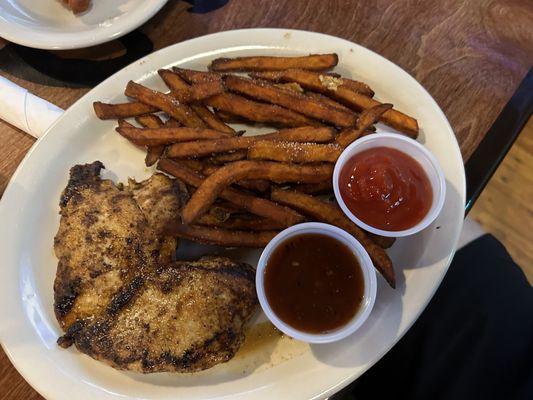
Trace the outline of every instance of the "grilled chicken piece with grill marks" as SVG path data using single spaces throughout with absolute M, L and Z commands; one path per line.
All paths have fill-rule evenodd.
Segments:
M 160 194 L 164 182 L 170 188 L 163 197 L 169 214 L 179 215 L 182 184 L 166 177 L 156 178 L 159 184 L 155 185 L 147 182 L 138 184 L 138 188 L 131 191 L 122 189 L 109 180 L 101 179 L 99 174 L 104 165 L 98 161 L 91 164 L 77 165 L 71 169 L 69 182 L 61 197 L 60 204 L 60 226 L 54 242 L 54 249 L 59 260 L 54 287 L 54 307 L 56 316 L 62 328 L 66 330 L 76 321 L 94 317 L 106 309 L 115 295 L 126 285 L 132 285 L 137 278 L 154 270 L 156 266 L 166 264 L 172 260 L 176 243 L 174 239 L 160 238 L 149 222 L 155 219 L 147 212 L 143 213 L 134 198 L 134 193 L 147 193 L 150 187 L 157 186 Z M 69 346 L 68 342 L 62 342 L 62 346 Z
M 156 173 L 146 180 L 139 182 L 129 178 L 129 184 L 127 188 L 132 194 L 135 201 L 142 211 L 146 218 L 150 227 L 156 231 L 156 233 L 161 233 L 169 221 L 175 220 L 181 208 L 189 199 L 188 191 L 184 183 L 176 179 L 172 179 L 161 173 Z
M 73 342 L 80 351 L 115 368 L 146 373 L 157 372 L 191 372 L 209 368 L 232 358 L 244 339 L 243 328 L 257 308 L 254 280 L 255 272 L 249 265 L 234 262 L 224 257 L 205 257 L 195 262 L 176 262 L 160 268 L 152 275 L 141 277 L 119 293 L 101 316 L 92 320 L 80 321 L 70 327 L 63 340 Z
M 156 173 L 146 180 L 139 182 L 129 178 L 128 189 L 147 220 L 149 226 L 155 231 L 157 235 L 161 235 L 163 229 L 170 222 L 175 220 L 180 213 L 182 207 L 189 199 L 188 191 L 185 184 L 179 180 L 170 178 L 165 175 L 160 173 Z M 178 238 L 170 237 L 162 237 L 160 252 L 162 260 L 173 260 L 177 244 Z

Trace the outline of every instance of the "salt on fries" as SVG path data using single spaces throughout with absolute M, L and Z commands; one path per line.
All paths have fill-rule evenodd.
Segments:
M 145 163 L 183 181 L 192 193 L 182 212 L 166 229 L 169 234 L 203 243 L 234 247 L 264 247 L 281 229 L 308 220 L 333 224 L 352 234 L 368 251 L 377 269 L 391 286 L 395 287 L 395 276 L 391 261 L 384 249 L 392 245 L 394 240 L 365 232 L 349 220 L 336 204 L 327 202 L 315 196 L 332 194 L 332 175 L 333 165 L 345 147 L 362 136 L 375 133 L 375 122 L 381 122 L 414 139 L 418 134 L 417 120 L 397 110 L 390 104 L 374 100 L 374 91 L 368 84 L 331 72 L 338 62 L 337 54 L 320 54 L 300 57 L 277 57 L 265 56 L 215 59 L 206 72 L 181 68 L 163 69 L 157 72 L 168 88 L 168 92 L 155 91 L 130 80 L 124 93 L 132 101 L 118 104 L 94 103 L 95 114 L 103 120 L 118 119 L 117 131 L 135 145 L 147 150 Z M 270 133 L 254 136 L 244 135 L 226 123 L 263 124 L 274 128 Z M 247 72 L 249 76 L 234 75 L 230 72 Z M 137 126 L 124 119 L 134 118 Z

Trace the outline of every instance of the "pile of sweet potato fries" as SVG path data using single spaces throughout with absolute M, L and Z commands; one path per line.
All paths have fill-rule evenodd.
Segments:
M 375 132 L 374 124 L 379 121 L 412 138 L 418 135 L 418 125 L 415 119 L 373 98 L 374 92 L 368 85 L 328 71 L 338 64 L 337 54 L 322 54 L 300 57 L 248 57 L 213 60 L 208 71 L 197 71 L 179 68 L 157 71 L 169 89 L 169 93 L 157 92 L 130 80 L 124 94 L 133 101 L 121 104 L 94 103 L 95 112 L 100 119 L 118 119 L 117 131 L 135 145 L 147 149 L 146 166 L 157 164 L 158 169 L 183 181 L 192 193 L 180 216 L 167 227 L 167 233 L 199 242 L 230 247 L 264 247 L 281 229 L 305 221 L 319 221 L 335 225 L 351 233 L 367 250 L 375 266 L 391 286 L 395 287 L 395 276 L 391 261 L 384 249 L 392 245 L 393 239 L 376 236 L 362 230 L 348 219 L 336 204 L 323 198 L 332 198 L 332 175 L 334 164 L 344 148 L 358 138 Z M 267 125 L 273 128 L 271 133 L 253 136 L 244 135 L 230 127 L 230 122 Z M 134 117 L 140 128 L 124 120 Z M 231 72 L 248 72 L 249 77 Z

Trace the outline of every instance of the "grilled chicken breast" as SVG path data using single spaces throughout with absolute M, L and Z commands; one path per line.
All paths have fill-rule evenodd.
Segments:
M 189 197 L 187 189 L 184 183 L 176 179 L 172 179 L 161 173 L 156 173 L 149 178 L 141 182 L 137 182 L 130 178 L 128 188 L 133 198 L 145 217 L 149 226 L 154 230 L 158 236 L 162 233 L 164 227 L 170 222 L 176 219 L 176 215 L 180 215 L 181 207 L 188 201 Z M 163 237 L 161 235 L 160 257 L 163 263 L 173 259 L 177 244 L 177 239 L 171 236 Z
M 159 235 L 168 222 L 176 219 L 177 212 L 181 209 L 181 206 L 187 202 L 189 198 L 187 189 L 184 183 L 176 179 L 172 179 L 161 173 L 156 173 L 148 179 L 141 182 L 137 182 L 133 179 L 129 179 L 128 189 L 132 194 L 133 198 L 143 213 L 150 227 L 155 230 Z
M 244 339 L 243 327 L 256 310 L 258 304 L 255 291 L 254 280 L 255 272 L 249 265 L 237 263 L 222 257 L 207 257 L 195 262 L 176 262 L 136 281 L 122 290 L 103 314 L 93 320 L 80 321 L 72 326 L 65 335 L 65 340 L 74 343 L 80 351 L 115 368 L 146 373 L 157 372 L 192 372 L 208 368 L 232 358 Z
M 174 239 L 161 238 L 148 222 L 147 214 L 151 220 L 153 215 L 143 213 L 131 192 L 117 187 L 112 181 L 100 179 L 100 171 L 104 167 L 102 163 L 96 162 L 91 164 L 74 166 L 70 172 L 70 179 L 61 197 L 60 204 L 60 226 L 54 242 L 55 253 L 59 260 L 54 286 L 55 314 L 62 328 L 66 329 L 76 321 L 94 316 L 107 307 L 112 297 L 125 285 L 129 284 L 138 275 L 154 269 L 156 265 L 168 263 L 172 260 L 176 243 Z M 166 184 L 167 193 L 162 198 L 167 208 L 167 213 L 177 215 L 180 209 L 182 184 L 165 177 L 157 177 L 158 185 L 146 183 L 138 184 L 140 190 L 148 191 L 147 187 L 156 187 L 158 192 L 162 192 L 161 187 Z
M 244 325 L 257 309 L 253 269 L 247 264 L 235 263 L 226 258 L 211 257 L 192 262 L 172 261 L 176 244 L 175 238 L 163 237 L 160 233 L 167 221 L 175 218 L 188 198 L 186 187 L 179 181 L 157 173 L 144 182 L 131 181 L 125 188 L 101 177 L 102 162 L 74 166 L 70 172 L 70 179 L 60 199 L 61 219 L 54 246 L 59 261 L 54 287 L 56 317 L 66 333 L 58 339 L 58 344 L 65 348 L 73 344 L 81 351 L 116 368 L 146 373 L 167 371 L 190 372 L 208 368 L 233 357 L 243 340 Z

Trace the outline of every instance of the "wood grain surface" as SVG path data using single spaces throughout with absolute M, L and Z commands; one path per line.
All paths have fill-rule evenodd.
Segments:
M 382 55 L 400 66 L 415 77 L 432 95 L 446 114 L 457 136 L 464 159 L 469 157 L 533 63 L 533 2 L 525 0 L 461 0 L 427 0 L 423 1 L 391 0 L 363 1 L 335 0 L 230 0 L 226 6 L 205 14 L 188 13 L 191 4 L 181 1 L 171 0 L 155 17 L 141 28 L 151 39 L 157 49 L 188 39 L 215 32 L 242 28 L 271 27 L 300 29 L 325 33 L 344 38 L 364 46 Z M 14 171 L 34 141 L 22 132 L 0 121 L 0 195 Z M 36 399 L 41 397 L 16 373 L 4 354 L 0 351 L 0 399 Z M 0 71 L 3 75 L 36 94 L 66 109 L 89 89 L 40 85 Z M 100 51 L 105 52 L 114 46 L 103 46 Z M 98 53 L 98 46 L 90 51 Z
M 531 285 L 533 285 L 533 205 L 531 201 L 533 197 L 533 117 L 531 117 L 513 146 L 493 176 L 470 212 L 469 217 L 477 221 L 486 231 L 491 233 L 503 243 L 515 262 L 522 268 Z

